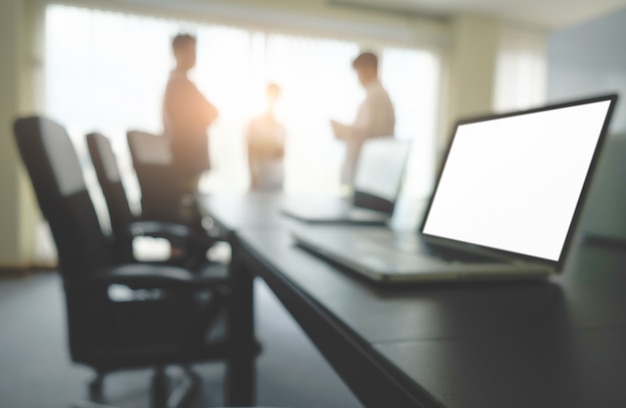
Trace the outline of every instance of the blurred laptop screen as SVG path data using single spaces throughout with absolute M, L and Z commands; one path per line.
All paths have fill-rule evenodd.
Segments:
M 391 201 L 395 201 L 397 197 L 405 166 L 409 150 L 410 143 L 406 141 L 399 141 L 389 137 L 371 138 L 364 144 L 358 160 L 354 184 L 355 191 L 366 193 Z

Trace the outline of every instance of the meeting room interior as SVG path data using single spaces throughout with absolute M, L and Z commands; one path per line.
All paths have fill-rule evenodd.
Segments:
M 315 408 L 539 408 L 626 407 L 626 124 L 626 0 L 565 1 L 479 0 L 1 0 L 0 9 L 0 407 L 134 408 L 215 407 Z M 426 272 L 416 265 L 427 257 L 436 257 Z M 440 274 L 443 263 L 457 267 L 453 273 Z M 519 265 L 533 273 L 510 272 Z

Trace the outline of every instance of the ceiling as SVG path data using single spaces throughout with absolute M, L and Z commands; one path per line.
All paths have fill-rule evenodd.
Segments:
M 398 13 L 404 13 L 445 18 L 462 13 L 479 14 L 493 16 L 512 21 L 548 29 L 556 29 L 579 23 L 611 12 L 626 7 L 626 0 L 327 0 L 331 5 L 368 8 L 374 10 Z
M 234 12 L 241 13 L 247 10 L 255 14 L 264 14 L 297 9 L 302 12 L 324 9 L 328 11 L 334 9 L 360 10 L 380 13 L 445 20 L 460 14 L 486 15 L 550 31 L 577 24 L 590 19 L 601 16 L 626 7 L 626 0 L 179 0 L 175 2 L 168 0 L 114 0 L 118 2 L 150 5 L 164 8 L 216 14 Z

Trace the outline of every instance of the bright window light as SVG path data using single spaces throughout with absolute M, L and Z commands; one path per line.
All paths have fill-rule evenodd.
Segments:
M 87 167 L 89 162 L 84 140 L 85 133 L 96 130 L 109 137 L 120 161 L 124 182 L 131 200 L 138 201 L 139 195 L 127 149 L 125 132 L 132 128 L 160 134 L 162 130 L 161 106 L 165 85 L 173 63 L 170 48 L 171 38 L 179 31 L 189 32 L 197 36 L 197 65 L 192 76 L 199 88 L 218 109 L 220 116 L 209 132 L 213 168 L 202 181 L 201 188 L 210 191 L 229 190 L 242 191 L 248 188 L 248 173 L 244 134 L 248 121 L 264 109 L 264 86 L 271 80 L 283 88 L 278 110 L 287 130 L 285 166 L 285 190 L 295 192 L 338 192 L 344 146 L 334 139 L 329 124 L 330 118 L 351 123 L 364 94 L 351 67 L 351 62 L 361 47 L 359 42 L 291 35 L 275 31 L 265 31 L 135 15 L 50 4 L 46 10 L 45 45 L 45 113 L 67 126 Z M 439 86 L 440 60 L 438 54 L 427 49 L 401 48 L 392 45 L 380 48 L 382 83 L 387 87 L 395 107 L 397 119 L 396 138 L 415 141 L 406 191 L 417 194 L 427 192 L 432 184 Z

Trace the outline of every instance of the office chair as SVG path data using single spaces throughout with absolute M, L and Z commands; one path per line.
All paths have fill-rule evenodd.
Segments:
M 136 130 L 127 131 L 127 142 L 141 192 L 141 198 L 142 216 L 147 219 L 186 224 L 193 229 L 202 228 L 202 218 L 197 210 L 194 198 L 185 196 L 179 189 L 173 163 L 173 155 L 171 151 L 169 141 L 166 137 Z
M 216 242 L 217 237 L 204 230 L 192 229 L 184 224 L 161 221 L 148 220 L 144 216 L 142 220 L 137 219 L 132 212 L 124 189 L 117 161 L 108 138 L 98 133 L 91 133 L 86 136 L 88 148 L 108 209 L 115 245 L 115 250 L 119 257 L 119 262 L 133 262 L 133 239 L 138 236 L 148 236 L 165 238 L 174 246 L 183 250 L 183 254 L 171 260 L 173 263 L 194 269 L 207 261 L 206 256 L 207 250 Z
M 171 396 L 178 397 L 172 403 L 183 403 L 198 383 L 198 378 L 188 367 L 195 362 L 213 360 L 226 360 L 231 352 L 227 334 L 217 338 L 207 339 L 207 331 L 212 328 L 224 298 L 222 282 L 214 278 L 204 278 L 187 270 L 169 265 L 135 264 L 116 264 L 112 248 L 100 227 L 93 204 L 88 193 L 77 155 L 65 129 L 54 121 L 39 116 L 16 119 L 14 126 L 14 132 L 19 152 L 29 175 L 40 207 L 49 224 L 57 249 L 65 299 L 70 357 L 75 363 L 84 364 L 95 370 L 96 378 L 90 385 L 90 393 L 94 399 L 102 395 L 104 376 L 111 371 L 154 366 L 151 394 L 154 407 L 163 407 Z M 180 365 L 187 368 L 187 381 L 183 392 L 167 393 L 169 382 L 164 370 L 167 365 Z M 123 296 L 114 296 L 115 288 L 128 288 Z

